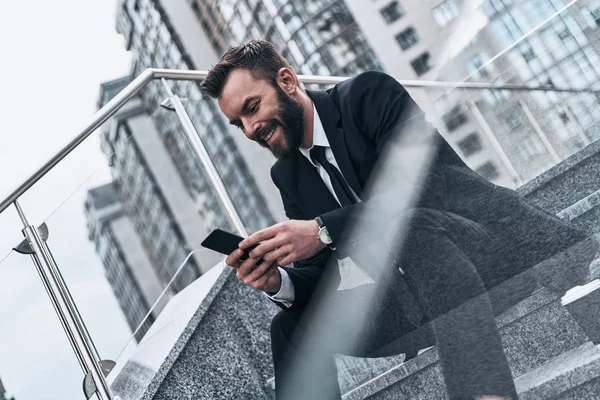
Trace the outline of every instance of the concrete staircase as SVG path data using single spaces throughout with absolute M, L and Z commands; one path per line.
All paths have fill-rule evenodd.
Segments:
M 201 399 L 273 399 L 272 364 L 270 354 L 269 323 L 277 308 L 262 295 L 240 284 L 228 268 L 217 266 L 172 299 L 127 362 L 117 360 L 117 367 L 109 377 L 114 391 L 124 400 Z M 600 270 L 600 262 L 596 261 L 590 267 L 586 287 L 576 287 L 565 293 L 550 290 L 542 285 L 497 317 L 505 349 L 521 399 L 600 399 L 600 351 L 591 341 L 600 342 Z M 337 359 L 340 385 L 346 400 L 371 399 L 445 400 L 446 396 L 436 348 L 431 348 L 404 364 L 402 356 L 374 359 L 359 359 L 341 356 Z M 600 142 L 595 142 L 518 190 L 533 203 L 590 232 L 600 233 L 600 183 L 597 172 L 600 161 Z M 508 284 L 509 291 L 520 284 Z M 525 280 L 537 277 L 535 272 Z
M 509 309 L 497 318 L 505 350 L 521 399 L 600 399 L 600 349 L 593 343 L 600 343 L 600 260 L 591 263 L 586 281 L 590 283 L 582 287 L 574 287 L 563 297 L 543 288 Z M 596 172 L 600 163 L 600 143 L 596 142 L 530 182 L 519 190 L 530 202 L 591 233 L 600 231 L 600 186 Z M 397 359 L 363 360 L 363 376 L 348 377 L 341 372 L 340 381 L 345 400 L 372 399 L 447 399 L 436 348 L 432 348 L 406 363 L 400 363 Z M 340 357 L 338 365 L 342 372 L 347 361 Z M 368 362 L 375 366 L 376 373 L 369 373 Z M 382 365 L 396 364 L 380 373 Z
M 561 303 L 560 298 L 545 289 L 540 289 L 531 296 L 510 309 L 497 318 L 505 350 L 515 381 L 521 399 L 535 399 L 562 398 L 563 393 L 574 393 L 580 391 L 588 396 L 580 398 L 600 399 L 600 388 L 595 378 L 600 376 L 600 351 L 588 338 L 586 334 Z M 343 400 L 376 399 L 406 399 L 417 400 L 446 399 L 445 387 L 438 361 L 438 354 L 435 346 L 405 363 L 397 365 L 378 375 L 348 388 Z M 594 291 L 593 296 L 600 296 L 600 291 Z

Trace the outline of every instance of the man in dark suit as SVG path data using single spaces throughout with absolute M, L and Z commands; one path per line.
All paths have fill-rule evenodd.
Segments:
M 283 309 L 273 320 L 271 334 L 278 399 L 340 399 L 333 353 L 363 356 L 386 354 L 386 345 L 405 338 L 408 352 L 410 332 L 422 327 L 414 348 L 437 344 L 446 385 L 451 399 L 516 399 L 516 392 L 497 329 L 487 291 L 585 239 L 586 235 L 525 203 L 516 192 L 491 183 L 468 168 L 442 137 L 433 129 L 404 88 L 395 79 L 378 72 L 366 72 L 324 91 L 303 90 L 287 61 L 268 42 L 256 41 L 230 49 L 211 70 L 202 85 L 205 93 L 216 99 L 225 116 L 250 139 L 271 150 L 278 159 L 271 170 L 272 179 L 279 188 L 288 220 L 255 233 L 241 243 L 240 248 L 227 257 L 226 264 L 236 268 L 239 280 L 264 292 Z M 334 292 L 340 279 L 338 268 L 330 262 L 348 257 L 374 277 L 375 284 Z M 246 261 L 240 260 L 243 248 L 258 244 Z M 328 309 L 327 317 L 314 320 L 313 315 Z

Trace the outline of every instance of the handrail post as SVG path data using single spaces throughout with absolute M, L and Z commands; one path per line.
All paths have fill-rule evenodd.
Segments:
M 202 140 L 196 130 L 179 97 L 173 93 L 170 87 L 163 77 L 161 80 L 169 96 L 170 105 L 176 113 L 181 126 L 189 143 L 201 162 L 210 181 L 224 207 L 227 214 L 234 227 L 239 234 L 244 237 L 248 237 L 248 232 L 232 200 Z
M 105 377 L 108 372 L 101 361 L 79 313 L 65 283 L 46 243 L 47 231 L 46 225 L 42 225 L 42 235 L 38 229 L 28 223 L 24 213 L 17 201 L 13 202 L 24 225 L 23 233 L 27 241 L 25 246 L 21 245 L 16 250 L 30 255 L 70 343 L 85 375 L 84 382 L 84 392 L 88 400 L 95 392 L 100 400 L 115 400 Z M 112 367 L 115 363 L 108 363 Z

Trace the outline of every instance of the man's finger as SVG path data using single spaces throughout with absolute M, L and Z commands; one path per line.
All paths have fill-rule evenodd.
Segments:
M 238 269 L 239 273 L 244 278 L 252 272 L 256 264 L 256 263 L 261 260 L 257 258 L 248 258 L 242 262 Z
M 285 257 L 286 256 L 292 251 L 293 247 L 292 245 L 287 245 L 289 246 L 283 246 L 276 249 L 264 255 L 263 258 L 264 260 L 273 262 Z M 280 265 L 286 265 L 288 264 L 284 264 L 278 263 Z
M 278 261 L 279 263 L 279 265 L 287 265 L 300 260 L 298 258 L 294 253 L 288 253 L 287 255 Z
M 257 244 L 262 241 L 270 239 L 276 235 L 276 225 L 269 227 L 259 231 L 253 234 L 247 238 L 240 242 L 238 246 L 243 249 Z
M 278 266 L 275 262 L 263 261 L 260 265 L 253 270 L 245 279 L 245 284 L 252 284 L 259 280 L 262 276 L 273 268 L 277 268 Z
M 250 256 L 260 258 L 279 247 L 285 244 L 285 240 L 280 235 L 272 238 L 268 240 L 266 240 L 261 243 L 255 248 L 250 252 Z
M 240 264 L 240 258 L 243 254 L 243 250 L 239 249 L 235 249 L 232 253 L 228 255 L 225 261 L 225 264 L 231 267 L 237 268 Z
M 268 285 L 269 281 L 273 276 L 273 275 L 278 273 L 278 269 L 276 268 L 270 268 L 257 280 L 253 283 L 253 287 L 260 290 L 265 291 L 269 289 Z

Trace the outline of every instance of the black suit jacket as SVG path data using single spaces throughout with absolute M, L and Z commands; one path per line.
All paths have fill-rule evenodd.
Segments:
M 348 183 L 365 202 L 341 208 L 326 187 L 315 168 L 300 152 L 289 158 L 278 160 L 271 169 L 272 179 L 280 191 L 287 218 L 307 220 L 320 216 L 328 228 L 337 250 L 324 249 L 312 257 L 295 263 L 293 268 L 285 267 L 294 287 L 295 295 L 294 307 L 305 307 L 313 293 L 330 257 L 344 258 L 354 246 L 362 246 L 378 234 L 369 228 L 385 222 L 391 217 L 384 212 L 365 221 L 361 209 L 378 200 L 380 190 L 369 190 L 371 174 L 392 140 L 415 134 L 429 135 L 437 147 L 420 188 L 416 207 L 426 207 L 452 212 L 481 224 L 505 241 L 505 252 L 494 255 L 504 259 L 510 266 L 501 270 L 495 280 L 499 282 L 547 258 L 550 254 L 562 250 L 587 236 L 569 227 L 554 217 L 529 205 L 514 191 L 493 184 L 470 169 L 443 138 L 426 122 L 422 112 L 402 86 L 390 76 L 377 72 L 365 72 L 326 91 L 307 91 L 314 103 L 341 171 Z M 351 236 L 344 230 L 349 224 L 353 227 Z M 336 267 L 332 273 L 340 280 Z M 403 179 L 399 171 L 397 179 Z

